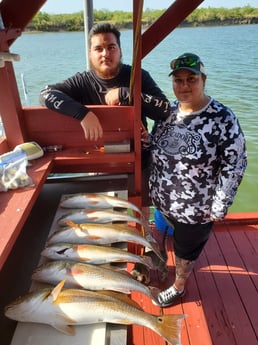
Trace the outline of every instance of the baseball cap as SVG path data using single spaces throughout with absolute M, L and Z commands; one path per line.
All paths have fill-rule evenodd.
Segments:
M 176 71 L 181 69 L 185 69 L 190 71 L 196 74 L 202 74 L 206 75 L 203 62 L 201 61 L 200 57 L 195 54 L 191 53 L 185 53 L 174 59 L 170 62 L 170 67 L 172 70 L 169 75 L 170 77 Z

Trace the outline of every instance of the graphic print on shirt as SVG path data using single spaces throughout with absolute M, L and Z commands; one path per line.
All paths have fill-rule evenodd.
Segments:
M 184 156 L 186 155 L 193 154 L 197 151 L 198 145 L 200 143 L 201 137 L 199 134 L 196 134 L 189 130 L 187 128 L 184 124 L 176 127 L 174 125 L 168 124 L 166 129 L 157 142 L 157 146 L 164 151 L 167 155 L 172 156 L 177 155 L 175 154 L 180 154 Z

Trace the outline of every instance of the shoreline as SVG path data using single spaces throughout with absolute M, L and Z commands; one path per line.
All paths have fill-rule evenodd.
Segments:
M 200 21 L 190 22 L 185 21 L 181 23 L 177 28 L 192 27 L 206 27 L 223 26 L 246 25 L 253 25 L 258 24 L 258 17 L 249 17 L 251 18 L 234 19 L 234 18 L 230 19 L 220 20 L 213 20 L 198 22 Z M 77 30 L 72 30 L 65 26 L 50 26 L 45 30 L 37 30 L 32 26 L 28 25 L 23 31 L 27 33 L 54 32 L 77 32 L 84 31 L 84 25 Z M 129 30 L 133 29 L 133 25 L 132 21 L 127 23 L 115 23 L 116 27 L 120 30 Z M 142 22 L 142 29 L 146 29 L 154 23 L 152 22 Z

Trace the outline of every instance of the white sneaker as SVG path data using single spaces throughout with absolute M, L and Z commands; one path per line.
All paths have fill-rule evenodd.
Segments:
M 180 299 L 180 298 L 184 296 L 185 292 L 185 290 L 180 291 L 175 288 L 174 285 L 165 290 L 160 292 L 158 295 L 158 301 L 160 306 L 163 307 L 167 307 L 171 305 L 176 304 L 174 303 Z

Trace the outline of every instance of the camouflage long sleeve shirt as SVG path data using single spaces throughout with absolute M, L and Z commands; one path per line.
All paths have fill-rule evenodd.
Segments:
M 203 109 L 198 112 L 187 114 L 180 113 L 177 101 L 172 104 L 171 113 L 167 120 L 160 122 L 153 137 L 151 149 L 152 153 L 152 168 L 150 178 L 150 195 L 154 206 L 167 216 L 180 222 L 192 224 L 209 222 L 211 217 L 218 219 L 223 219 L 227 213 L 229 207 L 232 203 L 247 166 L 247 156 L 244 136 L 238 121 L 232 110 L 215 100 L 211 98 L 209 104 Z

